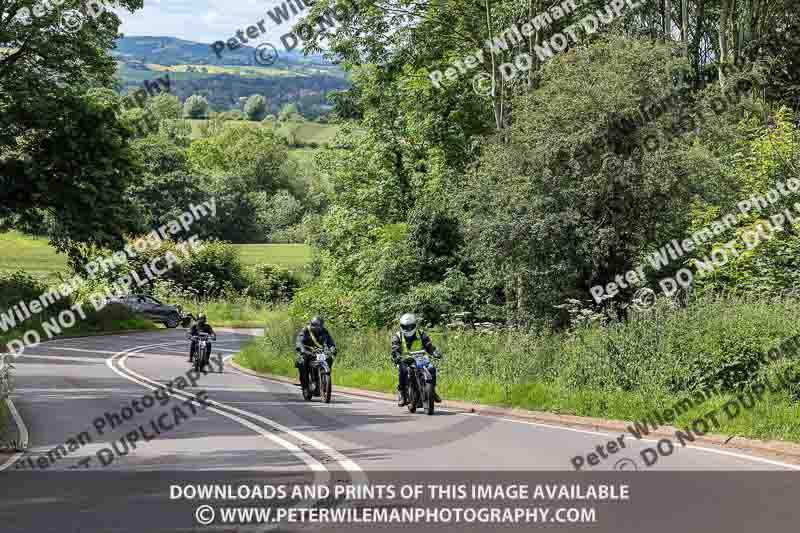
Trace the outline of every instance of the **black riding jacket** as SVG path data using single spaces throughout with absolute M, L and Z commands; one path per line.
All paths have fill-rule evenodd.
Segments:
M 304 326 L 298 333 L 296 339 L 296 350 L 300 353 L 307 353 L 314 349 L 325 346 L 335 350 L 336 347 L 331 335 L 326 328 L 323 328 L 320 334 L 316 335 L 312 335 L 308 326 Z M 317 342 L 313 341 L 315 337 Z
M 207 323 L 201 326 L 196 323 L 191 327 L 190 335 L 195 336 L 200 333 L 204 333 L 212 335 L 215 335 L 213 328 Z

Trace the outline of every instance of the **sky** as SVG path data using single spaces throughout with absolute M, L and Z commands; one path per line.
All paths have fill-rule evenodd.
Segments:
M 192 41 L 210 44 L 219 40 L 226 41 L 235 36 L 237 30 L 242 29 L 245 33 L 249 25 L 256 25 L 262 18 L 267 32 L 253 39 L 246 36 L 249 46 L 256 46 L 262 42 L 278 43 L 281 35 L 288 33 L 293 23 L 300 19 L 303 14 L 308 12 L 308 6 L 296 16 L 288 12 L 293 18 L 278 25 L 267 15 L 267 11 L 290 1 L 296 1 L 303 5 L 300 0 L 144 0 L 144 8 L 132 14 L 124 9 L 112 9 L 122 21 L 120 31 L 127 36 L 170 36 Z

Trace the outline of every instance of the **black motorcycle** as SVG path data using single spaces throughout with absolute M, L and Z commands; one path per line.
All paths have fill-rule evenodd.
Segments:
M 408 377 L 406 391 L 407 406 L 410 413 L 415 413 L 418 407 L 424 407 L 428 415 L 434 414 L 434 387 L 431 374 L 428 368 L 431 366 L 430 357 L 425 350 L 408 352 L 409 357 L 404 357 L 400 362 L 408 367 Z M 442 356 L 433 356 L 439 358 Z
M 309 401 L 314 397 L 322 396 L 324 403 L 331 403 L 332 385 L 331 370 L 328 364 L 328 360 L 331 356 L 329 349 L 317 349 L 313 352 L 308 365 L 308 374 L 306 378 L 306 385 L 303 389 L 303 396 L 305 400 Z
M 198 373 L 204 371 L 205 367 L 209 365 L 212 348 L 212 336 L 206 333 L 202 333 L 191 337 L 192 341 L 196 341 L 196 349 L 193 355 L 194 370 Z

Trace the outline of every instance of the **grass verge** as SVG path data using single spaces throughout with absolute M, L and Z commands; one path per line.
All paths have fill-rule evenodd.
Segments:
M 627 323 L 608 327 L 591 327 L 568 333 L 535 335 L 516 333 L 488 335 L 430 330 L 435 343 L 446 356 L 438 363 L 440 395 L 448 399 L 572 415 L 638 421 L 658 410 L 659 414 L 704 390 L 708 399 L 686 402 L 671 425 L 683 428 L 709 413 L 716 413 L 719 423 L 711 432 L 761 439 L 774 439 L 800 442 L 800 403 L 796 402 L 798 383 L 776 393 L 768 393 L 750 409 L 744 409 L 734 418 L 724 415 L 723 406 L 779 370 L 796 365 L 798 356 L 790 353 L 780 360 L 756 365 L 761 355 L 784 339 L 800 332 L 800 327 L 790 318 L 800 311 L 800 302 L 790 300 L 756 301 L 722 299 L 697 302 L 685 310 L 663 309 L 633 317 Z M 351 330 L 329 326 L 339 349 L 332 379 L 336 385 L 390 393 L 396 392 L 397 372 L 389 357 L 391 330 Z M 252 370 L 295 378 L 294 337 L 302 323 L 278 311 L 267 319 L 265 336 L 248 344 L 234 360 Z

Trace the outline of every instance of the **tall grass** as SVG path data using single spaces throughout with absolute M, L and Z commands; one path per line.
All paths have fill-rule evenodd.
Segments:
M 719 390 L 723 392 L 679 417 L 674 425 L 684 425 L 717 407 L 779 367 L 797 364 L 796 355 L 772 364 L 763 354 L 783 340 L 800 333 L 800 325 L 795 319 L 800 311 L 800 301 L 792 299 L 705 298 L 684 309 L 673 309 L 663 303 L 650 312 L 633 314 L 626 323 L 607 327 L 593 326 L 566 333 L 545 333 L 534 335 L 512 332 L 480 335 L 468 332 L 429 330 L 436 345 L 446 356 L 438 362 L 440 394 L 446 398 L 570 414 L 632 420 L 641 418 L 656 409 L 662 410 L 697 391 Z M 396 369 L 389 356 L 392 330 L 355 330 L 328 325 L 339 349 L 333 373 L 335 384 L 388 392 L 396 391 Z M 796 384 L 792 390 L 774 394 L 737 418 L 724 423 L 721 430 L 754 437 L 800 440 L 800 410 L 792 398 L 799 393 Z M 294 377 L 294 337 L 303 323 L 277 312 L 266 321 L 266 335 L 246 347 L 236 361 L 255 370 Z

